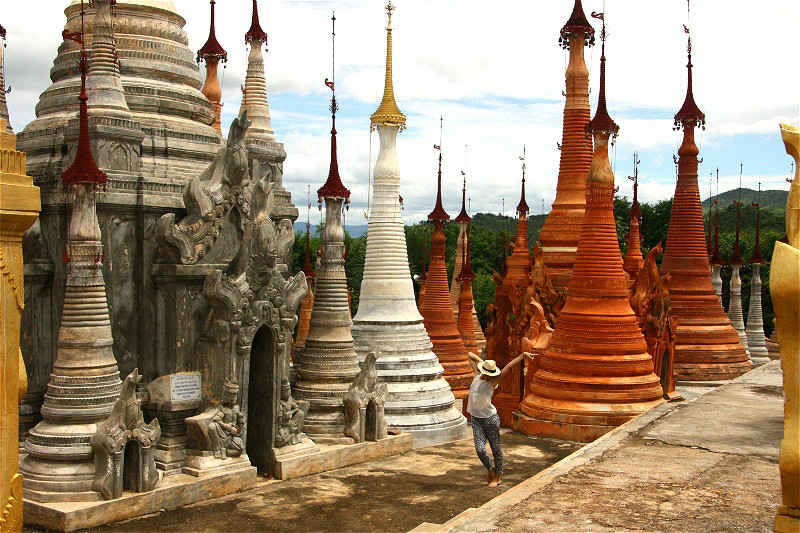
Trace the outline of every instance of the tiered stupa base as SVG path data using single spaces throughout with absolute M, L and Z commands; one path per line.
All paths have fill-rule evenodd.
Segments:
M 391 430 L 411 433 L 414 440 L 414 448 L 429 446 L 465 438 L 467 429 L 466 419 L 454 407 L 455 398 L 447 382 L 443 377 L 445 371 L 432 351 L 432 346 L 422 320 L 416 322 L 380 323 L 355 322 L 352 329 L 359 358 L 362 362 L 370 350 L 378 351 L 377 368 L 379 380 L 388 384 L 388 397 L 385 406 L 385 417 Z

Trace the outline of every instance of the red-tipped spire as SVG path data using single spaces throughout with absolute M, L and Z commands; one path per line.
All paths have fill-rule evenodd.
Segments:
M 566 24 L 561 29 L 559 40 L 559 44 L 564 48 L 569 48 L 569 37 L 574 34 L 584 33 L 585 37 L 586 46 L 592 46 L 595 42 L 594 33 L 596 33 L 586 17 L 583 9 L 581 0 L 575 0 L 574 8 L 570 17 Z
M 602 43 L 601 52 L 601 59 L 600 84 L 598 104 L 594 118 L 587 124 L 586 129 L 587 134 L 600 133 L 607 133 L 610 135 L 615 135 L 619 132 L 619 127 L 610 116 L 607 110 L 605 85 L 606 69 L 605 45 L 606 33 L 604 14 L 592 12 L 592 16 L 603 21 L 603 27 L 601 33 L 601 39 Z
M 474 280 L 475 275 L 471 267 L 470 255 L 471 237 L 471 227 L 467 231 L 466 246 L 463 247 L 462 254 L 462 267 L 456 281 Z
M 441 139 L 441 132 L 443 124 L 443 118 L 440 116 L 440 141 L 439 145 L 434 145 L 434 148 L 439 151 L 438 166 L 437 191 L 436 203 L 432 212 L 428 216 L 429 221 L 447 222 L 451 217 L 447 214 L 442 205 L 442 192 L 441 188 L 442 172 L 442 162 Z
M 684 103 L 680 110 L 674 117 L 676 129 L 690 125 L 705 127 L 705 115 L 699 108 L 694 99 L 693 92 L 692 71 L 693 67 L 691 55 L 692 48 L 691 39 L 689 35 L 687 48 L 688 57 L 687 70 L 688 74 L 687 91 Z M 684 25 L 684 31 L 689 34 L 689 28 Z
M 215 58 L 219 61 L 227 62 L 227 53 L 217 40 L 215 33 L 215 0 L 210 0 L 211 9 L 210 30 L 208 39 L 201 49 L 197 52 L 197 60 L 198 64 L 202 60 L 206 60 L 211 57 Z
M 756 208 L 756 221 L 755 240 L 754 251 L 749 261 L 752 264 L 764 264 L 765 262 L 761 254 L 760 245 L 760 199 L 761 185 L 759 182 L 758 198 L 757 202 L 752 203 L 752 206 Z
M 631 219 L 635 218 L 638 220 L 641 216 L 641 212 L 640 207 L 638 201 L 638 169 L 637 167 L 633 188 L 633 202 L 630 211 L 629 215 Z
M 335 126 L 335 116 L 338 109 L 338 105 L 335 98 L 335 72 L 332 74 L 333 80 L 325 79 L 324 83 L 332 92 L 332 98 L 329 108 L 332 114 L 331 145 L 331 157 L 330 162 L 329 173 L 326 183 L 317 191 L 319 203 L 324 198 L 340 198 L 349 203 L 350 191 L 343 184 L 339 175 L 336 136 L 337 132 Z M 333 37 L 335 40 L 335 14 L 331 19 L 334 26 Z
M 455 219 L 456 222 L 463 223 L 471 223 L 471 218 L 468 214 L 466 208 L 466 174 L 462 171 L 463 182 L 462 191 L 462 205 L 461 210 L 459 214 Z
M 516 209 L 519 214 L 527 214 L 529 211 L 529 207 L 526 201 L 525 187 L 526 171 L 526 148 L 524 144 L 523 149 L 523 156 L 519 157 L 522 162 L 522 169 L 521 192 L 521 197 Z
M 261 42 L 266 45 L 268 41 L 268 37 L 261 27 L 259 20 L 257 0 L 253 0 L 251 27 L 245 35 L 245 42 L 253 45 L 257 42 L 260 46 Z
M 103 184 L 107 182 L 107 175 L 98 168 L 92 154 L 90 142 L 88 123 L 88 96 L 86 90 L 86 80 L 88 69 L 88 60 L 85 48 L 84 30 L 84 20 L 85 12 L 81 1 L 81 31 L 78 35 L 64 31 L 62 34 L 65 39 L 73 40 L 81 45 L 80 60 L 79 64 L 81 75 L 81 92 L 79 98 L 79 135 L 77 151 L 73 163 L 62 175 L 62 180 L 65 184 L 78 183 L 94 183 Z

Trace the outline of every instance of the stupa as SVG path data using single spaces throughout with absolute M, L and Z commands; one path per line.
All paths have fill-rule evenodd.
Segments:
M 6 31 L 4 27 L 0 24 L 0 119 L 4 120 L 5 125 L 4 128 L 8 133 L 13 133 L 13 129 L 11 125 L 9 114 L 7 106 L 5 81 L 4 74 L 4 57 L 5 51 Z
M 722 306 L 722 289 L 723 281 L 721 275 L 721 270 L 725 263 L 721 255 L 719 247 L 719 219 L 718 200 L 714 199 L 714 227 L 712 252 L 710 257 L 711 273 L 711 282 L 715 293 Z
M 634 153 L 634 176 L 630 178 L 633 182 L 633 200 L 629 215 L 629 231 L 627 237 L 627 243 L 626 252 L 623 263 L 624 269 L 629 276 L 630 280 L 629 285 L 633 287 L 644 262 L 641 250 L 641 241 L 640 226 L 641 212 L 638 201 L 638 155 Z
M 308 221 L 306 225 L 305 252 L 303 271 L 306 277 L 308 292 L 301 302 L 300 306 L 299 317 L 293 353 L 296 354 L 300 352 L 304 349 L 306 341 L 310 328 L 310 322 L 314 303 L 313 282 L 315 275 L 311 265 L 310 256 L 310 224 Z
M 466 174 L 462 171 L 463 182 L 462 191 L 462 203 L 461 210 L 455 220 L 459 225 L 459 233 L 456 250 L 454 266 L 450 284 L 450 299 L 454 315 L 459 324 L 461 322 L 460 313 L 462 284 L 459 278 L 462 267 L 465 250 L 468 246 L 469 234 L 468 230 L 471 219 L 467 212 L 466 205 Z M 478 349 L 481 350 L 486 346 L 486 340 L 480 322 L 478 318 L 473 299 L 470 310 L 473 323 L 474 338 L 477 343 Z
M 728 315 L 732 325 L 736 331 L 741 345 L 749 355 L 749 350 L 747 342 L 741 297 L 742 287 L 740 272 L 741 268 L 744 264 L 741 254 L 739 243 L 741 224 L 741 201 L 735 201 L 737 212 L 737 221 L 732 258 L 728 261 L 731 267 L 731 275 L 729 287 L 730 298 L 728 309 Z
M 304 349 L 295 356 L 293 365 L 298 375 L 294 390 L 296 398 L 309 401 L 309 410 L 305 418 L 304 431 L 314 442 L 345 443 L 353 442 L 345 434 L 345 419 L 342 399 L 360 370 L 351 332 L 352 322 L 348 302 L 347 279 L 345 269 L 344 229 L 342 223 L 342 212 L 345 202 L 349 203 L 350 191 L 342 184 L 338 167 L 335 118 L 338 107 L 335 97 L 335 81 L 324 82 L 332 91 L 330 110 L 332 115 L 330 166 L 327 181 L 317 192 L 320 204 L 325 202 L 325 228 L 322 235 L 322 259 L 316 282 L 316 296 Z
M 202 92 L 212 104 L 214 108 L 215 117 L 212 125 L 217 131 L 221 133 L 221 126 L 222 90 L 219 83 L 218 72 L 218 63 L 227 61 L 227 53 L 217 40 L 215 33 L 215 0 L 210 0 L 211 11 L 209 36 L 206 42 L 197 53 L 197 62 L 205 61 L 206 67 L 206 75 L 203 87 Z
M 496 360 L 500 366 L 504 366 L 521 353 L 521 341 L 529 325 L 520 316 L 531 280 L 530 274 L 532 261 L 528 246 L 527 221 L 529 207 L 526 201 L 525 187 L 526 173 L 526 156 L 522 155 L 521 198 L 516 208 L 517 214 L 517 226 L 511 254 L 505 261 L 506 269 L 499 292 L 497 286 L 495 299 L 498 312 L 506 312 L 505 322 L 510 329 L 510 335 L 503 336 L 503 329 L 493 329 L 493 333 L 497 338 L 493 344 L 494 350 L 488 353 L 488 357 Z M 524 393 L 523 372 L 521 364 L 519 371 L 508 375 L 501 383 L 493 398 L 493 402 L 498 412 L 502 426 L 509 427 L 513 425 L 513 413 L 518 409 Z M 498 299 L 505 299 L 508 303 L 500 303 Z
M 763 327 L 762 290 L 762 283 L 760 271 L 761 267 L 765 262 L 760 252 L 760 201 L 752 203 L 756 210 L 756 225 L 754 251 L 749 261 L 752 269 L 750 287 L 750 297 L 746 328 L 746 333 L 751 360 L 757 363 L 764 363 L 770 360 Z M 759 196 L 760 194 L 760 183 L 759 185 Z
M 459 298 L 459 303 L 461 311 L 458 320 L 458 328 L 467 351 L 478 354 L 482 348 L 479 343 L 476 337 L 476 330 L 472 316 L 471 310 L 474 310 L 474 305 L 472 287 L 472 281 L 475 276 L 471 267 L 470 254 L 469 230 L 467 233 L 467 244 L 463 251 L 463 255 L 461 269 L 458 276 L 458 280 L 461 284 L 461 288 Z
M 564 111 L 563 130 L 556 197 L 539 235 L 543 251 L 544 262 L 556 287 L 566 288 L 575 260 L 578 242 L 581 231 L 586 201 L 585 182 L 592 158 L 591 142 L 587 140 L 584 133 L 586 124 L 590 121 L 589 82 L 589 72 L 584 59 L 585 47 L 595 44 L 594 30 L 586 17 L 580 0 L 575 0 L 571 16 L 561 30 L 559 42 L 562 47 L 569 50 L 569 61 L 566 72 L 566 102 Z
M 291 195 L 282 185 L 283 165 L 287 155 L 283 144 L 276 139 L 272 125 L 268 97 L 263 53 L 269 39 L 260 24 L 257 0 L 253 0 L 251 25 L 245 36 L 245 42 L 249 45 L 248 64 L 243 93 L 242 106 L 252 123 L 247 132 L 245 140 L 254 174 L 258 176 L 264 175 L 269 178 L 276 200 L 272 215 L 275 219 L 287 217 L 296 219 L 298 215 L 296 208 L 291 204 Z
M 566 302 L 555 328 L 549 347 L 538 357 L 535 371 L 527 376 L 526 395 L 515 418 L 515 428 L 525 433 L 576 441 L 590 441 L 664 401 L 659 378 L 653 373 L 653 362 L 629 301 L 629 293 L 617 236 L 613 210 L 614 178 L 608 156 L 609 139 L 620 129 L 607 113 L 605 85 L 605 22 L 603 27 L 599 101 L 595 116 L 586 129 L 594 138 L 594 152 L 587 182 L 588 189 L 585 220 L 582 226 L 576 259 Z
M 65 190 L 72 199 L 64 260 L 68 264 L 62 315 L 58 336 L 58 348 L 42 410 L 43 420 L 32 429 L 25 444 L 26 455 L 20 461 L 25 499 L 40 502 L 67 501 L 95 501 L 103 499 L 101 494 L 93 490 L 95 468 L 92 440 L 100 422 L 109 416 L 122 388 L 113 346 L 111 323 L 102 268 L 104 254 L 96 207 L 96 190 L 107 182 L 107 176 L 96 166 L 90 143 L 88 110 L 87 79 L 89 64 L 83 30 L 67 37 L 79 43 L 81 80 L 78 147 L 73 163 L 62 175 Z M 96 0 L 98 12 L 110 9 L 110 0 Z
M 433 223 L 434 227 L 431 237 L 430 264 L 427 275 L 425 297 L 420 311 L 424 319 L 424 324 L 433 345 L 433 350 L 445 370 L 444 377 L 448 382 L 456 399 L 463 399 L 468 395 L 469 387 L 473 377 L 473 371 L 451 307 L 445 260 L 445 235 L 442 228 L 450 218 L 442 206 L 441 176 L 442 158 L 441 142 L 437 147 L 439 154 L 439 161 L 436 202 L 433 210 L 428 216 L 428 221 Z
M 699 151 L 694 138 L 695 128 L 705 124 L 705 116 L 695 103 L 692 87 L 691 37 L 689 38 L 687 71 L 688 81 L 685 102 L 675 117 L 675 127 L 683 129 L 683 142 L 679 149 L 678 173 L 665 252 L 661 265 L 661 272 L 670 274 L 669 290 L 672 301 L 672 316 L 677 322 L 675 346 L 675 373 L 678 380 L 695 380 L 702 381 L 731 379 L 749 370 L 752 366 L 711 284 L 711 272 L 706 247 L 697 173 Z
M 415 448 L 461 438 L 466 428 L 466 419 L 453 407 L 455 399 L 449 385 L 443 378 L 444 370 L 432 350 L 432 346 L 416 303 L 409 266 L 399 194 L 400 177 L 396 149 L 397 134 L 405 127 L 406 119 L 397 106 L 392 84 L 392 36 L 391 15 L 394 8 L 390 0 L 386 7 L 388 13 L 386 71 L 383 98 L 378 110 L 371 116 L 371 126 L 377 128 L 380 139 L 380 149 L 374 172 L 372 209 L 369 215 L 366 254 L 359 304 L 352 331 L 360 361 L 364 361 L 371 350 L 378 353 L 377 366 L 378 378 L 389 385 L 385 411 L 389 428 L 413 434 Z

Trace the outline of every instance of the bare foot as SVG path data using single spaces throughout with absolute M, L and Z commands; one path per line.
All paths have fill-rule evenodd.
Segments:
M 488 470 L 487 482 L 491 483 L 495 476 L 495 473 L 493 468 L 492 468 Z
M 491 488 L 494 488 L 498 486 L 501 482 L 501 477 L 493 472 L 492 470 L 493 475 L 491 480 L 488 486 Z

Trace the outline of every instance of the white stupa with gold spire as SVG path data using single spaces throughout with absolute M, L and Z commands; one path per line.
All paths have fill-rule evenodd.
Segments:
M 406 125 L 406 118 L 399 109 L 394 96 L 392 74 L 392 12 L 394 8 L 390 0 L 386 7 L 388 13 L 385 88 L 380 106 L 371 117 L 371 127 L 377 128 L 380 139 L 380 150 L 374 172 L 372 206 L 368 224 L 366 256 L 359 303 L 352 330 L 357 352 L 362 361 L 370 351 L 378 352 L 377 366 L 379 379 L 387 383 L 389 392 L 385 410 L 388 423 L 392 429 L 412 433 L 415 448 L 462 438 L 466 427 L 466 420 L 454 407 L 454 397 L 448 384 L 443 378 L 444 370 L 432 350 L 432 346 L 416 304 L 408 260 L 399 193 L 400 178 L 396 148 L 397 135 Z

